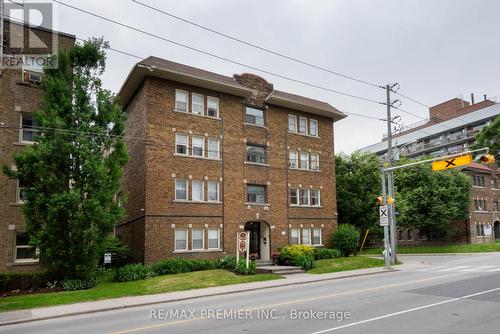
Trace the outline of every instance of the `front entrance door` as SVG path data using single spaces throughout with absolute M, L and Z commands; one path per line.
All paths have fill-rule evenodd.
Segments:
M 249 231 L 250 236 L 249 253 L 250 259 L 260 259 L 261 256 L 260 251 L 260 222 L 247 222 L 244 227 L 245 231 Z
M 497 220 L 494 224 L 494 229 L 495 237 L 496 239 L 500 239 L 500 222 L 498 221 Z

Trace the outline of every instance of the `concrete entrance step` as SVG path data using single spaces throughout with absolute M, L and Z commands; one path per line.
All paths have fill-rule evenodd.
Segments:
M 295 266 L 286 266 L 274 265 L 270 265 L 268 266 L 257 266 L 257 272 L 260 273 L 271 273 L 279 275 L 286 275 L 303 273 L 306 272 L 299 267 Z
M 273 262 L 269 260 L 256 260 L 255 262 L 257 267 L 266 266 L 272 266 L 273 264 Z

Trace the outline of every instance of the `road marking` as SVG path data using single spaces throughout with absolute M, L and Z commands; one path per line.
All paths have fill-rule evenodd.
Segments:
M 409 309 L 388 314 L 368 319 L 344 325 L 323 330 L 311 333 L 309 334 L 322 334 L 332 332 L 337 330 L 346 328 L 362 324 L 379 320 L 395 316 L 412 312 L 441 305 L 473 297 L 491 292 L 500 290 L 500 288 L 496 288 L 488 290 L 468 295 L 456 298 L 449 299 L 444 301 L 438 302 L 417 307 Z
M 500 267 L 491 265 L 476 266 L 472 266 L 468 265 L 470 266 L 431 266 L 426 268 L 418 269 L 415 271 L 424 272 L 434 271 L 443 272 L 450 272 L 454 271 L 461 272 L 498 272 L 500 271 Z
M 269 309 L 292 304 L 303 303 L 323 299 L 353 294 L 391 288 L 415 283 L 419 283 L 444 278 L 462 275 L 461 273 L 455 273 L 453 274 L 445 275 L 399 283 L 390 284 L 382 286 L 375 287 L 357 290 L 353 290 L 326 295 L 294 300 L 268 305 L 263 305 L 245 309 L 245 310 L 252 311 L 263 309 Z M 207 319 L 207 317 L 194 317 L 194 318 L 183 320 L 140 327 L 111 332 L 110 334 L 126 334 L 141 331 L 157 328 L 166 327 L 174 325 Z
M 470 266 L 454 266 L 456 267 L 451 267 L 443 269 L 438 269 L 438 271 L 444 272 L 449 271 L 453 271 L 460 270 L 472 267 Z

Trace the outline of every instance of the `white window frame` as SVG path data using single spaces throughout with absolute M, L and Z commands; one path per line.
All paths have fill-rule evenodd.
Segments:
M 189 155 L 190 148 L 189 141 L 189 135 L 182 133 L 176 133 L 175 136 L 175 154 L 184 155 Z M 178 150 L 179 141 L 179 137 L 185 137 L 186 141 L 185 142 L 185 153 L 179 153 Z
M 32 120 L 34 119 L 34 115 L 33 114 L 25 113 L 21 113 L 20 116 L 19 138 L 19 140 L 20 143 L 29 144 L 33 144 L 37 141 L 33 141 L 25 140 L 23 138 L 24 131 L 28 131 L 34 133 L 39 133 L 40 131 L 39 129 L 31 128 L 24 128 L 23 125 L 23 120 L 24 116 L 29 116 L 33 119 Z
M 299 190 L 299 205 L 302 206 L 310 206 L 310 190 L 311 189 L 301 188 Z M 306 204 L 302 204 L 302 198 L 301 193 L 302 191 L 306 191 L 307 193 L 307 202 Z
M 305 151 L 299 151 L 299 169 L 305 170 L 309 170 L 310 167 L 309 162 L 309 152 Z M 303 161 L 305 161 L 305 169 L 304 166 L 302 164 Z M 304 153 L 305 155 L 305 159 L 302 159 L 303 155 Z
M 182 112 L 188 112 L 189 110 L 189 92 L 182 90 L 176 89 L 175 92 L 175 111 Z M 183 102 L 182 102 L 178 99 L 179 95 L 177 94 L 184 94 L 186 99 L 185 105 L 186 104 L 185 110 L 181 109 L 178 108 L 178 102 L 185 103 Z
M 180 178 L 176 178 L 174 182 L 175 182 L 175 190 L 174 196 L 175 200 L 184 201 L 188 201 L 189 199 L 189 184 L 188 179 Z M 177 198 L 177 182 L 179 181 L 184 181 L 185 186 L 185 190 L 186 194 L 185 198 Z
M 207 243 L 208 241 L 207 249 L 211 250 L 212 249 L 220 249 L 220 229 L 218 228 L 208 228 L 207 235 Z M 210 231 L 216 231 L 217 235 L 217 247 L 210 247 Z
M 298 206 L 300 202 L 299 199 L 299 188 L 290 188 L 289 198 L 291 207 L 292 206 Z M 292 200 L 292 194 L 293 190 L 295 192 L 296 202 L 297 203 L 293 203 Z
M 309 165 L 311 170 L 318 171 L 320 170 L 320 157 L 319 153 L 314 152 L 309 154 L 310 163 Z M 313 165 L 313 156 L 317 157 L 316 158 L 315 162 L 316 164 L 316 166 Z
M 207 97 L 207 103 L 206 114 L 208 117 L 219 118 L 219 98 L 208 96 Z M 216 112 L 215 116 L 213 116 L 209 115 L 209 106 L 211 102 L 214 102 L 216 105 Z
M 205 183 L 203 179 L 193 179 L 191 182 L 191 201 L 194 202 L 204 202 L 205 197 L 204 196 L 204 189 Z M 196 183 L 201 182 L 201 199 L 194 199 L 195 192 L 194 187 L 195 181 Z
M 204 96 L 203 94 L 193 93 L 191 95 L 191 113 L 195 115 L 204 115 L 204 108 L 205 110 L 204 104 L 205 106 Z M 197 98 L 201 98 L 201 104 L 195 103 L 195 97 Z M 198 112 L 197 110 L 195 113 L 195 105 L 196 107 L 200 106 L 201 108 L 202 109 Z
M 288 131 L 292 133 L 297 133 L 297 116 L 288 114 Z M 293 129 L 290 129 L 291 122 L 290 124 L 290 122 L 293 118 Z
M 211 159 L 219 159 L 220 157 L 220 141 L 218 138 L 210 137 L 207 140 L 207 157 Z M 212 146 L 210 144 L 211 142 L 215 142 L 217 143 L 217 147 L 215 151 L 212 150 L 210 146 Z
M 298 160 L 298 155 L 297 151 L 293 150 L 290 150 L 289 153 L 289 167 L 293 169 L 297 169 L 299 164 L 298 165 L 299 158 Z M 295 157 L 292 157 L 293 156 Z
M 207 201 L 210 202 L 218 202 L 220 201 L 219 196 L 219 181 L 217 180 L 208 180 L 207 183 Z M 216 187 L 216 198 L 215 200 L 211 200 L 210 197 L 210 189 L 209 185 L 215 183 Z
M 290 241 L 289 239 L 290 245 L 301 244 L 301 237 L 300 228 L 291 228 L 290 231 Z M 297 233 L 297 243 L 293 243 L 293 241 L 292 241 L 294 237 L 293 235 L 294 233 L 295 230 Z
M 187 228 L 175 228 L 174 233 L 174 250 L 177 251 L 186 251 L 189 249 L 189 245 L 188 236 L 189 236 Z M 178 242 L 177 236 L 177 232 L 180 231 L 184 231 L 185 235 L 185 241 L 186 247 L 184 248 L 177 248 L 177 240 Z
M 305 245 L 312 245 L 312 240 L 311 235 L 312 237 L 311 229 L 309 228 L 303 228 L 302 231 L 302 244 Z M 308 242 L 305 242 L 306 238 L 305 235 L 307 230 L 307 238 Z
M 204 239 L 205 237 L 204 228 L 192 228 L 191 231 L 191 249 L 194 250 L 204 250 L 205 246 L 205 242 Z M 195 248 L 194 245 L 194 232 L 196 231 L 201 231 L 201 248 Z
M 266 121 L 265 115 L 265 111 L 262 109 L 257 108 L 249 106 L 246 106 L 245 109 L 245 124 L 255 125 L 256 126 L 265 127 Z M 250 108 L 252 110 L 260 111 L 262 112 L 262 116 L 258 116 L 250 115 L 250 116 L 254 117 L 254 122 L 247 122 L 247 112 Z M 262 118 L 262 124 L 261 124 L 255 120 Z
M 27 187 L 21 187 L 20 182 L 21 181 L 17 180 L 16 185 L 16 202 L 21 204 L 25 202 L 21 197 L 21 191 Z
M 22 245 L 18 245 L 17 242 L 17 233 L 27 233 L 24 231 L 15 231 L 15 237 L 14 235 L 15 242 L 14 257 L 14 261 L 15 263 L 32 262 L 39 262 L 39 258 L 17 258 L 17 250 L 20 249 L 25 249 L 34 248 L 28 245 L 30 244 Z M 37 256 L 39 252 L 39 249 L 35 249 L 35 255 Z
M 309 205 L 313 207 L 317 207 L 321 206 L 321 191 L 318 189 L 310 189 L 309 194 Z M 318 200 L 318 204 L 314 205 L 312 203 L 312 193 L 313 191 L 317 192 L 318 196 L 317 195 Z
M 309 135 L 316 137 L 318 137 L 318 124 L 319 124 L 317 120 L 315 119 L 309 119 Z M 313 135 L 313 130 L 312 132 L 313 127 L 312 124 L 315 124 L 315 132 Z
M 305 117 L 299 117 L 298 127 L 297 132 L 301 134 L 307 135 L 308 133 L 308 125 L 307 118 Z M 304 121 L 305 121 L 305 132 L 302 132 L 301 129 L 301 122 Z
M 196 157 L 205 157 L 205 137 L 196 135 L 192 135 L 191 138 L 191 156 Z M 201 139 L 201 151 L 201 155 L 195 154 L 193 153 L 195 152 L 194 148 L 196 147 L 196 148 L 200 147 L 199 145 L 196 145 L 195 147 L 194 141 L 195 143 L 195 139 Z
M 319 246 L 323 245 L 322 238 L 322 228 L 318 227 L 315 227 L 311 229 L 311 245 L 315 246 Z M 319 244 L 315 243 L 314 242 L 314 231 L 318 231 L 319 229 Z

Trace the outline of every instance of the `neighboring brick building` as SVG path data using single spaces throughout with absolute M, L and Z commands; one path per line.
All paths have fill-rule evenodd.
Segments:
M 31 115 L 40 106 L 42 91 L 40 84 L 42 68 L 38 67 L 25 67 L 21 69 L 5 68 L 0 69 L 0 166 L 7 166 L 14 168 L 12 156 L 26 145 L 32 144 L 37 131 L 31 127 L 37 124 Z M 23 216 L 21 212 L 22 196 L 23 192 L 17 181 L 9 179 L 0 171 L 0 271 L 13 270 L 17 271 L 26 270 L 32 270 L 38 268 L 38 262 L 33 258 L 35 251 L 28 247 L 28 240 Z M 68 49 L 75 43 L 75 36 L 49 30 L 27 26 L 5 20 L 5 55 L 16 54 L 21 55 L 47 54 L 47 50 L 40 48 L 26 48 L 20 47 L 12 48 L 8 45 L 27 44 L 27 36 L 36 43 L 37 38 L 45 44 L 51 44 L 56 39 L 59 48 Z M 11 35 L 21 39 L 20 43 L 10 40 Z M 24 35 L 24 44 L 22 40 Z
M 204 257 L 218 257 L 236 252 L 236 232 L 249 229 L 252 239 L 250 252 L 254 257 L 266 260 L 280 247 L 292 243 L 304 243 L 318 246 L 327 245 L 337 222 L 333 134 L 333 122 L 346 116 L 327 103 L 275 90 L 272 85 L 254 74 L 244 74 L 228 77 L 157 58 L 150 57 L 135 65 L 118 95 L 128 115 L 126 130 L 130 159 L 125 168 L 123 188 L 128 197 L 126 207 L 127 219 L 117 226 L 117 234 L 133 249 L 136 259 L 149 264 L 158 260 L 175 256 Z
M 393 151 L 399 155 L 411 158 L 420 158 L 424 156 L 443 156 L 465 151 L 470 148 L 474 142 L 476 134 L 493 120 L 500 115 L 500 104 L 489 101 L 485 95 L 483 101 L 474 104 L 473 95 L 470 103 L 461 99 L 455 98 L 435 106 L 429 108 L 429 118 L 421 122 L 404 127 L 395 133 L 393 141 L 394 145 Z M 498 183 L 499 168 L 473 163 L 462 170 L 472 178 L 474 185 L 471 190 L 469 216 L 467 220 L 454 222 L 451 226 L 452 236 L 445 242 L 491 242 L 500 237 L 498 201 L 500 193 L 495 187 Z M 442 243 L 442 240 L 431 241 L 417 230 L 398 230 L 398 244 L 421 244 Z M 373 152 L 383 160 L 387 151 L 387 142 L 385 134 L 382 141 L 361 149 L 360 152 Z M 493 226 L 493 234 L 490 238 L 483 235 L 484 226 Z M 477 181 L 478 176 L 481 181 L 484 177 L 484 186 L 479 187 Z

